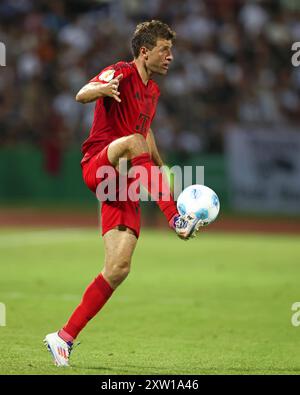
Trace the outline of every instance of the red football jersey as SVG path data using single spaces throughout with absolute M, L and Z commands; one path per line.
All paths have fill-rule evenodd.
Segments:
M 121 103 L 110 97 L 99 98 L 96 102 L 93 124 L 88 139 L 82 144 L 82 152 L 84 155 L 82 162 L 89 160 L 91 156 L 100 151 L 109 143 L 118 138 L 136 133 L 140 133 L 146 137 L 156 111 L 157 102 L 160 94 L 158 86 L 151 78 L 145 86 L 141 78 L 134 62 L 119 62 L 106 68 L 89 82 L 96 82 L 107 83 L 120 74 L 124 76 L 120 81 L 119 88 Z

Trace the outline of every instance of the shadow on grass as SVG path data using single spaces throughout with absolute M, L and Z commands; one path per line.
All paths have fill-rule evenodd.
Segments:
M 150 366 L 122 365 L 116 365 L 112 367 L 94 366 L 86 366 L 77 364 L 72 366 L 73 369 L 90 370 L 98 371 L 97 373 L 105 372 L 109 374 L 165 374 L 169 375 L 178 374 L 190 374 L 205 375 L 209 374 L 218 375 L 234 375 L 238 374 L 241 375 L 286 374 L 292 374 L 290 373 L 299 374 L 300 372 L 300 367 L 290 368 L 254 368 L 232 367 L 228 368 L 212 367 L 210 368 L 194 367 L 190 369 L 182 369 L 167 367 Z
M 115 365 L 111 368 L 99 366 L 86 366 L 77 364 L 71 366 L 75 369 L 90 370 L 94 370 L 99 373 L 102 371 L 106 371 L 112 374 L 127 374 L 125 373 L 132 374 L 158 374 L 158 372 L 162 372 L 166 374 L 186 374 L 190 373 L 190 370 L 186 370 L 172 369 L 167 367 L 143 366 L 127 365 L 129 364 L 123 365 Z
M 112 373 L 115 369 L 113 368 L 101 366 L 93 367 L 95 366 L 88 366 L 77 364 L 72 364 L 71 367 L 72 369 L 77 370 L 75 369 L 82 370 L 95 370 L 99 371 L 98 374 L 101 370 L 102 371 L 109 373 Z

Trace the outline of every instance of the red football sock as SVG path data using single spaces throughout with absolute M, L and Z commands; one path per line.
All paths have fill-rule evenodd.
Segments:
M 71 316 L 68 322 L 58 334 L 66 341 L 70 341 L 70 338 L 67 339 L 68 335 L 75 339 L 79 333 L 93 317 L 97 314 L 107 301 L 110 297 L 114 291 L 108 283 L 104 278 L 101 273 L 86 289 L 81 302 L 75 310 Z
M 149 153 L 143 153 L 136 157 L 131 160 L 132 166 L 143 166 L 147 171 L 147 178 L 145 179 L 140 175 L 139 179 L 142 185 L 146 188 L 150 195 L 150 196 L 154 198 L 163 213 L 167 219 L 170 225 L 174 216 L 179 213 L 178 212 L 168 183 L 165 179 L 163 173 L 159 171 L 159 167 L 155 165 L 150 156 Z M 151 178 L 154 173 L 156 175 L 155 179 L 159 181 L 157 182 Z

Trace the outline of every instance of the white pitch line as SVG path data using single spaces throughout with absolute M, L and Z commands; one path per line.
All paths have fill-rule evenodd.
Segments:
M 52 229 L 54 230 L 48 230 L 34 231 L 19 233 L 15 233 L 0 235 L 0 248 L 5 248 L 18 247 L 40 245 L 57 244 L 55 243 L 75 242 L 86 241 L 87 239 L 95 237 L 96 238 L 99 234 L 96 229 L 95 233 L 81 229 L 68 229 L 58 230 Z

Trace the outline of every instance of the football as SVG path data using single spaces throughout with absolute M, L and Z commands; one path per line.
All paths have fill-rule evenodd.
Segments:
M 214 221 L 217 217 L 219 213 L 220 208 L 220 204 L 219 199 L 216 193 L 210 188 L 206 186 L 202 185 L 195 184 L 188 187 L 183 190 L 178 197 L 177 204 L 177 209 L 181 215 L 190 214 L 194 214 L 197 218 L 201 219 L 201 225 L 204 226 L 209 224 Z

